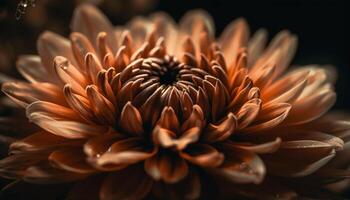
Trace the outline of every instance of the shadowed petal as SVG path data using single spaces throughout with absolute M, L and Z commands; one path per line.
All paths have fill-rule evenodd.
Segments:
M 198 199 L 201 197 L 202 193 L 202 186 L 200 180 L 201 182 L 199 175 L 194 171 L 196 170 L 191 170 L 186 178 L 174 184 L 170 184 L 164 183 L 159 181 L 154 183 L 153 190 L 152 189 L 153 194 L 158 198 L 156 199 L 180 199 L 193 200 Z
M 221 165 L 224 160 L 224 155 L 217 150 L 213 147 L 209 145 L 205 144 L 194 144 L 185 149 L 184 151 L 180 153 L 181 156 L 188 161 L 196 165 L 203 167 L 210 167 L 208 168 L 216 167 L 220 165 Z
M 235 142 L 231 142 L 237 147 L 243 149 L 248 150 L 255 153 L 259 154 L 272 153 L 276 152 L 279 148 L 282 141 L 280 138 L 276 138 L 274 141 L 262 143 L 260 144 L 245 143 Z
M 282 176 L 292 177 L 296 177 L 305 176 L 311 174 L 330 161 L 335 155 L 335 151 L 333 146 L 329 144 L 322 142 L 310 140 L 300 140 L 296 141 L 290 141 L 282 142 L 279 150 L 272 155 L 266 154 L 262 156 L 268 168 L 272 174 L 276 174 Z M 290 165 L 291 162 L 294 165 Z
M 142 118 L 140 112 L 130 103 L 132 102 L 128 102 L 123 108 L 122 112 L 121 113 L 120 121 L 119 123 L 123 130 L 135 136 L 140 135 L 142 135 L 144 131 L 143 128 L 143 123 Z
M 223 163 L 219 168 L 212 169 L 209 171 L 220 176 L 226 179 L 236 183 L 253 183 L 258 184 L 262 182 L 264 178 L 266 171 L 265 166 L 262 160 L 256 155 L 250 151 L 238 148 L 233 145 L 227 144 L 223 144 L 224 149 L 223 150 L 224 155 L 225 159 Z
M 76 62 L 68 39 L 54 33 L 47 31 L 43 33 L 42 33 L 39 38 L 37 42 L 37 46 L 38 52 L 41 58 L 42 63 L 46 69 L 51 78 L 54 80 L 56 79 L 55 73 L 53 65 L 53 61 L 56 56 L 63 56 L 67 58 L 72 64 L 76 66 Z
M 51 82 L 54 80 L 50 79 L 52 80 L 49 79 L 50 75 L 47 71 L 43 66 L 41 62 L 41 60 L 39 56 L 31 55 L 23 55 L 25 56 L 20 56 L 17 61 L 16 64 L 18 70 L 24 78 L 33 83 L 34 82 Z
M 136 163 L 144 160 L 150 157 L 156 153 L 158 149 L 154 147 L 149 144 L 145 140 L 141 138 L 133 137 L 134 138 L 123 139 L 119 141 L 118 141 L 111 145 L 107 152 L 106 152 L 99 157 L 96 158 L 96 163 L 99 165 L 105 165 L 109 164 L 120 165 L 128 165 Z
M 189 169 L 188 165 L 185 160 L 177 155 L 168 155 L 164 153 L 158 153 L 152 157 L 147 159 L 144 166 L 146 171 L 153 179 L 158 180 L 162 180 L 167 183 L 174 183 L 178 182 L 186 177 L 188 173 Z
M 65 146 L 77 146 L 81 145 L 83 141 L 79 140 L 69 140 L 69 139 L 52 134 L 45 131 L 39 131 L 41 132 L 34 133 L 23 139 L 15 142 L 10 145 L 10 152 L 12 153 L 25 152 L 33 152 L 37 151 L 53 149 Z
M 74 148 L 68 148 L 60 150 L 57 150 L 53 152 L 49 155 L 48 159 L 53 162 L 55 167 L 68 171 L 78 173 L 91 173 L 95 172 L 95 168 L 94 170 L 86 161 L 86 156 L 83 151 L 83 147 L 76 147 Z
M 204 131 L 201 136 L 201 139 L 203 139 L 203 141 L 210 142 L 215 142 L 222 141 L 226 139 L 232 134 L 233 134 L 237 126 L 237 118 L 231 113 L 229 113 L 224 120 L 223 120 L 218 124 L 212 124 L 210 123 Z
M 136 167 L 129 167 L 120 171 L 112 172 L 106 177 L 101 186 L 100 195 L 100 200 L 136 200 L 143 199 L 150 192 L 152 187 L 153 181 L 150 177 L 145 174 L 142 168 Z

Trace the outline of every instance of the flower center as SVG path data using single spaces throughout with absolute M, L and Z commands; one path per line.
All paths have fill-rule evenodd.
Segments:
M 185 64 L 179 62 L 175 57 L 170 56 L 166 56 L 162 59 L 154 58 L 149 58 L 145 59 L 141 67 L 144 71 L 142 72 L 148 72 L 150 80 L 154 80 L 165 86 L 171 86 L 171 85 L 175 86 L 177 85 L 177 81 L 180 81 L 181 77 L 179 76 L 183 73 L 182 69 L 190 68 L 191 67 L 185 65 Z

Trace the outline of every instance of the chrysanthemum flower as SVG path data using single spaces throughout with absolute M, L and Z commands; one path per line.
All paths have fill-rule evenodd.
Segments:
M 343 143 L 349 139 L 349 122 L 333 115 L 324 115 L 335 102 L 336 96 L 332 86 L 333 75 L 327 70 L 314 66 L 308 66 L 285 72 L 296 50 L 297 38 L 287 31 L 280 32 L 266 48 L 267 33 L 260 29 L 250 38 L 246 22 L 241 18 L 228 25 L 219 38 L 215 38 L 213 20 L 205 11 L 192 11 L 185 15 L 177 26 L 165 13 L 157 13 L 147 18 L 137 17 L 124 27 L 113 27 L 103 14 L 91 5 L 82 5 L 75 11 L 71 25 L 72 33 L 69 40 L 50 32 L 43 33 L 38 40 L 38 56 L 33 55 L 20 57 L 17 64 L 19 72 L 29 81 L 7 82 L 2 85 L 2 89 L 8 96 L 25 109 L 28 120 L 41 128 L 25 138 L 10 144 L 10 156 L 0 161 L 0 176 L 41 184 L 70 182 L 75 184 L 67 194 L 67 199 L 130 199 L 157 198 L 162 199 L 235 198 L 239 197 L 262 198 L 293 198 L 299 195 L 307 195 L 313 190 L 320 191 L 324 184 L 349 176 Z M 301 187 L 300 182 L 308 187 Z

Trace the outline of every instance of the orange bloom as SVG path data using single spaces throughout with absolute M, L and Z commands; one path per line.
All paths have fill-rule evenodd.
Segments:
M 1 85 L 5 94 L 25 109 L 28 120 L 37 125 L 39 130 L 10 145 L 10 156 L 0 161 L 0 175 L 33 183 L 73 183 L 67 198 L 72 199 L 149 199 L 247 198 L 293 198 L 297 196 L 312 196 L 312 191 L 319 191 L 326 183 L 337 182 L 348 176 L 345 142 L 349 139 L 350 122 L 337 115 L 324 115 L 335 102 L 336 96 L 332 86 L 334 75 L 330 71 L 314 66 L 307 66 L 286 72 L 297 46 L 297 37 L 287 31 L 280 32 L 266 48 L 267 32 L 261 29 L 250 38 L 247 23 L 241 18 L 229 24 L 219 38 L 215 38 L 213 21 L 209 15 L 202 11 L 192 11 L 185 15 L 177 26 L 165 13 L 157 13 L 147 18 L 137 17 L 124 27 L 113 27 L 103 14 L 91 5 L 82 5 L 75 11 L 72 22 L 72 33 L 69 40 L 50 32 L 43 33 L 38 40 L 38 56 L 33 55 L 20 57 L 17 64 L 19 72 L 30 82 L 8 82 Z M 300 182 L 309 187 L 301 187 Z

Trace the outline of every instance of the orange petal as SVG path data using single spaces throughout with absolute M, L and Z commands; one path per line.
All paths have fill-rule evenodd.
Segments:
M 69 42 L 70 41 L 65 38 L 52 32 L 46 31 L 40 35 L 38 40 L 37 45 L 38 52 L 41 58 L 42 62 L 48 73 L 48 74 L 53 75 L 55 74 L 52 61 L 53 61 L 56 56 L 63 56 L 67 58 L 72 64 L 76 66 L 76 62 Z M 53 78 L 53 80 L 55 80 L 56 76 L 52 76 L 49 78 Z
M 85 76 L 73 65 L 66 58 L 62 56 L 56 56 L 54 60 L 54 66 L 55 72 L 58 78 L 62 81 L 63 85 L 67 84 L 67 83 L 71 85 L 75 92 L 77 92 L 83 95 L 84 95 L 84 89 L 87 83 L 86 80 Z
M 123 139 L 119 141 L 118 141 L 111 145 L 107 152 L 106 152 L 99 157 L 96 158 L 96 161 L 97 165 L 106 165 L 110 164 L 117 165 L 128 165 L 143 161 L 144 160 L 150 157 L 156 153 L 157 152 L 157 148 L 150 146 L 145 140 L 141 138 L 133 137 L 134 138 Z
M 199 140 L 200 130 L 198 127 L 194 127 L 187 130 L 183 133 L 181 135 L 179 138 L 175 138 L 177 137 L 175 133 L 167 129 L 165 129 L 159 126 L 157 126 L 153 131 L 152 133 L 155 144 L 156 143 L 160 144 L 162 147 L 167 148 L 175 147 L 177 150 L 181 150 L 185 148 L 186 148 L 186 146 Z
M 328 111 L 334 104 L 336 100 L 336 95 L 332 88 L 330 88 L 328 84 L 323 87 L 318 89 L 318 91 L 311 95 L 307 97 L 297 100 L 293 105 L 288 117 L 285 122 L 287 124 L 299 124 L 308 122 L 314 120 L 318 118 Z
M 104 14 L 95 7 L 89 4 L 83 4 L 81 5 L 75 9 L 71 23 L 73 33 L 74 32 L 78 32 L 82 33 L 89 38 L 90 41 L 93 42 L 96 40 L 97 36 L 100 32 L 107 32 L 109 36 L 108 37 L 108 43 L 111 44 L 115 44 L 111 46 L 116 46 L 117 44 L 116 40 L 114 37 L 112 26 L 111 24 Z M 93 43 L 93 45 L 98 45 L 95 43 Z M 117 47 L 112 47 L 115 48 Z
M 25 79 L 33 83 L 36 82 L 53 82 L 53 80 L 49 78 L 50 76 L 47 71 L 43 66 L 41 63 L 41 60 L 39 56 L 29 55 L 25 55 L 19 57 L 16 63 L 16 66 L 18 70 Z
M 234 60 L 235 61 L 238 54 L 240 48 L 246 46 L 249 35 L 249 29 L 247 24 L 245 20 L 241 18 L 232 22 L 228 25 L 227 25 L 222 34 L 219 41 L 222 47 L 222 50 L 227 63 L 231 64 Z
M 204 131 L 201 136 L 201 139 L 203 139 L 203 141 L 210 142 L 215 142 L 222 141 L 228 138 L 233 133 L 237 126 L 237 118 L 231 113 L 229 113 L 224 120 L 223 120 L 218 124 L 217 125 L 213 124 L 210 123 Z
M 231 142 L 237 147 L 243 149 L 259 154 L 272 153 L 276 152 L 279 148 L 282 141 L 280 138 L 277 138 L 273 141 L 267 142 L 259 144 L 245 143 L 235 142 Z
M 82 140 L 72 140 L 49 133 L 45 131 L 41 131 L 32 134 L 25 138 L 21 140 L 15 142 L 11 144 L 10 148 L 10 152 L 14 153 L 23 152 L 33 152 L 43 150 L 55 149 L 56 148 L 66 146 L 78 146 L 82 144 Z
M 93 112 L 91 109 L 91 105 L 88 99 L 78 94 L 74 94 L 69 84 L 68 84 L 64 86 L 63 92 L 67 102 L 72 109 L 81 117 L 86 120 L 91 122 L 95 120 L 95 117 Z
M 25 107 L 29 104 L 39 100 L 43 101 L 47 101 L 55 103 L 62 105 L 66 105 L 64 98 L 60 89 L 56 86 L 52 84 L 48 83 L 34 83 L 30 84 L 25 82 L 6 82 L 2 84 L 2 91 L 13 100 L 17 103 L 23 107 Z
M 207 167 L 211 168 L 213 167 L 217 167 L 223 163 L 224 159 L 224 155 L 217 150 L 213 147 L 209 145 L 205 144 L 195 144 L 191 146 L 190 146 L 180 153 L 181 156 L 188 161 L 196 165 L 203 167 Z
M 174 109 L 171 107 L 164 107 L 164 108 L 161 114 L 160 118 L 158 122 L 158 125 L 164 128 L 172 131 L 176 133 L 178 132 L 179 128 L 179 122 L 176 114 L 175 113 Z
M 81 173 L 86 174 L 84 173 L 90 174 L 94 172 L 95 170 L 88 164 L 86 160 L 86 156 L 83 151 L 81 147 L 77 147 L 75 148 L 66 148 L 61 150 L 57 150 L 53 152 L 49 155 L 48 159 L 53 162 L 54 166 L 60 169 L 70 171 L 70 172 Z
M 123 130 L 135 136 L 140 135 L 142 135 L 144 131 L 143 128 L 143 123 L 142 118 L 140 112 L 130 103 L 132 102 L 128 102 L 123 108 L 122 113 L 121 111 L 120 121 L 119 123 Z
M 85 57 L 88 52 L 95 53 L 95 51 L 92 45 L 88 39 L 85 35 L 78 32 L 73 32 L 72 34 L 71 32 L 70 39 L 73 53 L 78 65 L 76 66 L 78 67 L 82 70 L 84 71 L 86 70 L 85 61 Z
M 86 124 L 76 121 L 78 116 L 75 113 L 75 112 L 65 107 L 57 105 L 47 102 L 38 101 L 33 103 L 28 106 L 26 111 L 28 119 L 32 122 L 37 124 L 37 125 L 51 133 L 64 137 L 69 138 L 83 138 L 88 137 L 93 135 L 97 135 L 105 131 L 106 128 L 99 126 Z
M 167 183 L 174 183 L 178 182 L 186 177 L 188 173 L 189 169 L 188 170 L 188 165 L 185 160 L 177 155 L 168 155 L 165 153 L 158 153 L 152 157 L 147 159 L 144 166 L 146 171 L 153 179 L 158 180 L 162 180 L 166 182 Z
M 95 115 L 101 123 L 113 126 L 114 125 L 116 124 L 116 120 L 115 115 L 116 113 L 114 105 L 105 97 L 100 93 L 98 92 L 98 88 L 94 85 L 90 85 L 86 87 L 86 92 L 88 100 L 89 98 L 90 103 Z
M 261 100 L 257 98 L 255 98 L 246 102 L 240 109 L 236 115 L 237 115 L 238 129 L 243 129 L 250 125 L 250 124 L 254 122 L 254 121 L 258 115 L 261 109 Z
M 311 174 L 316 171 L 330 161 L 335 155 L 335 151 L 333 146 L 329 144 L 323 142 L 310 140 L 297 140 L 295 141 L 290 141 L 282 142 L 279 150 L 273 154 L 270 155 L 268 154 L 263 155 L 263 158 L 268 168 L 272 174 L 277 174 L 282 176 L 293 177 L 298 177 L 305 176 Z M 289 165 L 292 161 L 293 165 Z
M 267 35 L 268 35 L 267 31 L 263 29 L 258 29 L 260 30 L 256 31 L 250 39 L 247 46 L 248 61 L 248 67 L 251 67 L 261 55 L 264 49 L 267 42 Z
M 271 104 L 263 105 L 261 111 L 255 121 L 254 124 L 244 129 L 244 132 L 250 133 L 255 132 L 260 132 L 267 129 L 270 129 L 278 125 L 284 121 L 288 115 L 291 108 L 291 105 L 286 103 L 277 103 L 275 104 Z
M 258 184 L 262 182 L 264 178 L 266 171 L 265 166 L 262 160 L 256 155 L 250 151 L 238 148 L 233 145 L 223 144 L 224 146 L 223 152 L 225 157 L 225 161 L 219 168 L 211 169 L 210 171 L 218 175 L 219 175 L 228 180 L 237 183 L 253 183 Z

